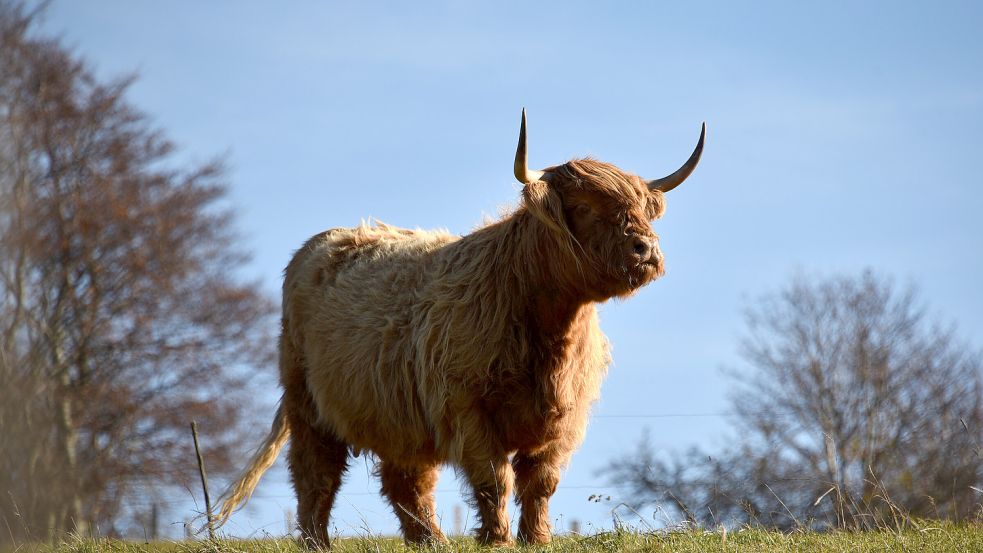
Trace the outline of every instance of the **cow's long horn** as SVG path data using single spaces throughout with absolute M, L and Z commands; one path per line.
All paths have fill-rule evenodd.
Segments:
M 659 190 L 663 192 L 667 192 L 673 189 L 683 182 L 693 171 L 700 160 L 703 150 L 706 132 L 706 123 L 704 122 L 702 126 L 700 137 L 697 145 L 690 157 L 680 168 L 673 173 L 663 178 L 647 181 L 648 190 Z
M 543 179 L 545 172 L 537 170 L 529 170 L 527 164 L 526 127 L 526 115 L 525 110 L 523 107 L 519 137 L 514 164 L 514 173 L 516 178 L 525 185 L 535 181 Z

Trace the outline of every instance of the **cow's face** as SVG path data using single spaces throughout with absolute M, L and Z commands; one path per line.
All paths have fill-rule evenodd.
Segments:
M 639 177 L 622 172 L 612 165 L 592 160 L 576 160 L 550 170 L 550 186 L 555 189 L 562 200 L 564 223 L 575 241 L 583 266 L 585 283 L 598 299 L 629 294 L 664 273 L 664 262 L 657 235 L 652 230 L 649 222 L 661 216 L 664 210 L 664 194 L 658 190 L 650 191 Z
M 706 128 L 704 124 L 697 146 L 687 161 L 677 171 L 663 178 L 647 181 L 622 171 L 613 165 L 589 159 L 577 160 L 543 170 L 529 170 L 526 161 L 526 120 L 524 109 L 514 167 L 515 177 L 526 185 L 523 193 L 525 205 L 532 214 L 563 238 L 570 238 L 573 243 L 570 253 L 575 256 L 571 269 L 577 273 L 573 280 L 582 284 L 590 297 L 597 300 L 629 294 L 664 273 L 664 262 L 657 238 L 649 222 L 661 216 L 664 210 L 664 194 L 684 181 L 697 165 L 702 154 Z

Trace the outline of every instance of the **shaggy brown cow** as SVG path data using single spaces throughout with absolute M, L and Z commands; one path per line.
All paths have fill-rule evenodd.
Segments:
M 628 295 L 663 273 L 663 257 L 649 222 L 664 213 L 664 194 L 687 178 L 701 158 L 706 126 L 690 159 L 669 177 L 647 182 L 606 163 L 584 158 L 540 171 L 527 170 L 524 110 L 515 163 L 515 175 L 524 185 L 521 205 L 511 214 L 466 236 L 397 228 L 380 223 L 327 231 L 310 239 L 295 255 L 284 273 L 280 374 L 284 392 L 271 432 L 239 480 L 228 491 L 218 519 L 224 522 L 248 497 L 290 437 L 289 469 L 298 498 L 298 521 L 308 545 L 328 545 L 327 520 L 351 453 L 374 452 L 383 492 L 395 511 L 407 542 L 446 541 L 435 517 L 434 491 L 440 464 L 456 465 L 470 483 L 480 520 L 477 538 L 487 544 L 511 543 L 507 503 L 514 485 L 521 508 L 518 537 L 522 542 L 545 543 L 551 538 L 547 503 L 556 489 L 561 470 L 584 437 L 589 411 L 610 360 L 607 341 L 599 328 L 595 303 Z

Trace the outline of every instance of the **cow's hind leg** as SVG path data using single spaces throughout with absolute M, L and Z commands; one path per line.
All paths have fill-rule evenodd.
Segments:
M 421 544 L 429 541 L 446 543 L 446 539 L 440 528 L 435 513 L 436 506 L 433 493 L 437 483 L 439 472 L 437 465 L 415 465 L 407 466 L 388 460 L 382 460 L 378 469 L 383 491 L 399 520 L 405 541 L 410 544 Z
M 306 421 L 306 417 L 297 416 L 290 421 L 291 433 L 291 442 L 288 460 L 290 474 L 298 499 L 297 518 L 303 541 L 310 549 L 329 547 L 328 528 L 328 518 L 348 462 L 348 446 L 328 432 L 316 428 Z
M 328 520 L 333 503 L 347 466 L 348 450 L 347 445 L 328 433 L 316 429 L 309 425 L 299 429 L 297 425 L 291 424 L 291 445 L 289 457 L 289 465 L 291 476 L 298 498 L 298 522 L 304 543 L 310 548 L 329 547 Z
M 288 457 L 288 467 L 298 500 L 297 519 L 303 542 L 312 549 L 329 547 L 328 528 L 328 518 L 347 466 L 349 451 L 348 446 L 330 431 L 319 425 L 317 411 L 306 384 L 304 361 L 289 338 L 288 320 L 284 319 L 284 325 L 280 340 L 280 360 L 281 380 L 284 390 L 282 404 L 291 433 Z
M 512 464 L 516 477 L 516 500 L 522 506 L 517 539 L 522 543 L 539 544 L 549 543 L 551 539 L 551 529 L 548 510 L 549 499 L 556 491 L 562 466 L 566 460 L 566 456 L 561 456 L 552 451 L 548 450 L 537 454 L 518 453 L 514 456 Z

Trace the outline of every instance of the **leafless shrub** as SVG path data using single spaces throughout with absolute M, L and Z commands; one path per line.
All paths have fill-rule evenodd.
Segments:
M 801 278 L 747 310 L 748 331 L 741 350 L 751 370 L 730 372 L 735 391 L 731 398 L 738 442 L 728 450 L 713 456 L 697 449 L 671 459 L 656 458 L 644 439 L 636 452 L 610 464 L 606 470 L 617 482 L 628 482 L 638 503 L 667 502 L 687 517 L 709 524 L 711 509 L 718 519 L 781 528 L 828 526 L 843 528 L 900 527 L 911 517 L 965 519 L 973 516 L 979 502 L 983 461 L 978 452 L 983 425 L 980 354 L 957 341 L 952 330 L 929 322 L 912 289 L 902 289 L 868 271 L 857 277 L 842 277 L 813 281 Z

